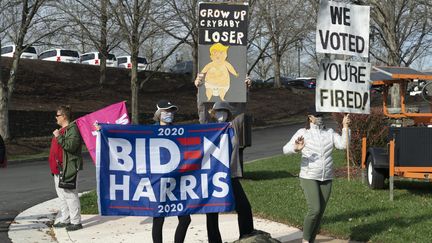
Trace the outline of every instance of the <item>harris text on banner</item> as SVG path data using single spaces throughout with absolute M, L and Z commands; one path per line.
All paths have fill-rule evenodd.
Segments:
M 185 215 L 197 213 L 222 212 L 230 211 L 234 208 L 233 196 L 231 190 L 230 171 L 229 166 L 232 150 L 231 140 L 233 133 L 228 123 L 215 124 L 172 126 L 103 125 L 98 138 L 97 153 L 97 183 L 99 210 L 102 215 L 115 215 L 148 216 L 155 217 Z
M 125 102 L 116 103 L 94 112 L 81 117 L 76 120 L 81 135 L 92 158 L 94 163 L 96 160 L 95 152 L 96 148 L 96 133 L 94 125 L 96 123 L 126 124 L 130 124 Z

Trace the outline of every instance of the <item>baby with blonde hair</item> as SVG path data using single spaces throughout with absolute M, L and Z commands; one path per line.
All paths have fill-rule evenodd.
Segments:
M 238 74 L 234 68 L 226 59 L 228 55 L 228 47 L 220 43 L 214 43 L 209 49 L 211 62 L 206 65 L 200 73 L 205 74 L 205 81 L 206 95 L 209 101 L 212 96 L 219 96 L 223 101 L 227 91 L 230 87 L 230 73 L 237 77 L 238 77 Z

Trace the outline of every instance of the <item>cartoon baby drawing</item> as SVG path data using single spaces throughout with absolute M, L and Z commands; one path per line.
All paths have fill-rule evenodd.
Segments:
M 230 73 L 237 77 L 238 77 L 238 74 L 234 68 L 226 59 L 228 55 L 228 49 L 229 47 L 219 43 L 217 43 L 212 45 L 209 49 L 211 62 L 206 65 L 202 70 L 201 73 L 205 74 L 205 79 L 204 85 L 206 89 L 206 95 L 209 101 L 212 96 L 219 96 L 221 100 L 224 100 L 225 95 L 230 87 Z

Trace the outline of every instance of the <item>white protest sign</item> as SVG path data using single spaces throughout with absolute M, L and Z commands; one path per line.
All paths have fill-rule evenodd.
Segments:
M 320 64 L 316 87 L 316 110 L 320 112 L 341 112 L 367 114 L 370 114 L 370 95 L 369 91 L 370 87 L 370 73 L 371 67 L 370 63 L 344 61 L 334 60 L 332 61 L 325 59 Z
M 334 1 L 321 0 L 318 16 L 316 36 L 316 51 L 320 53 L 351 55 L 362 57 L 368 57 L 369 47 L 369 30 L 370 10 L 370 6 L 363 6 L 339 3 Z

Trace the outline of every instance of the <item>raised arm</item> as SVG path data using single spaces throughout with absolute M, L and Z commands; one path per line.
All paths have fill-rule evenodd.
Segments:
M 304 143 L 303 136 L 305 131 L 304 127 L 303 129 L 298 130 L 293 136 L 290 140 L 283 148 L 283 153 L 286 154 L 292 154 L 296 152 L 296 141 L 303 140 Z
M 349 128 L 343 128 L 342 131 L 342 135 L 340 135 L 336 132 L 333 131 L 333 135 L 332 133 L 334 143 L 334 147 L 338 149 L 346 149 L 347 139 L 349 131 Z
M 343 124 L 342 135 L 340 135 L 337 133 L 333 131 L 333 136 L 334 146 L 338 149 L 345 149 L 347 144 L 347 140 L 350 135 L 349 125 L 350 121 L 349 114 L 345 115 L 342 122 Z

